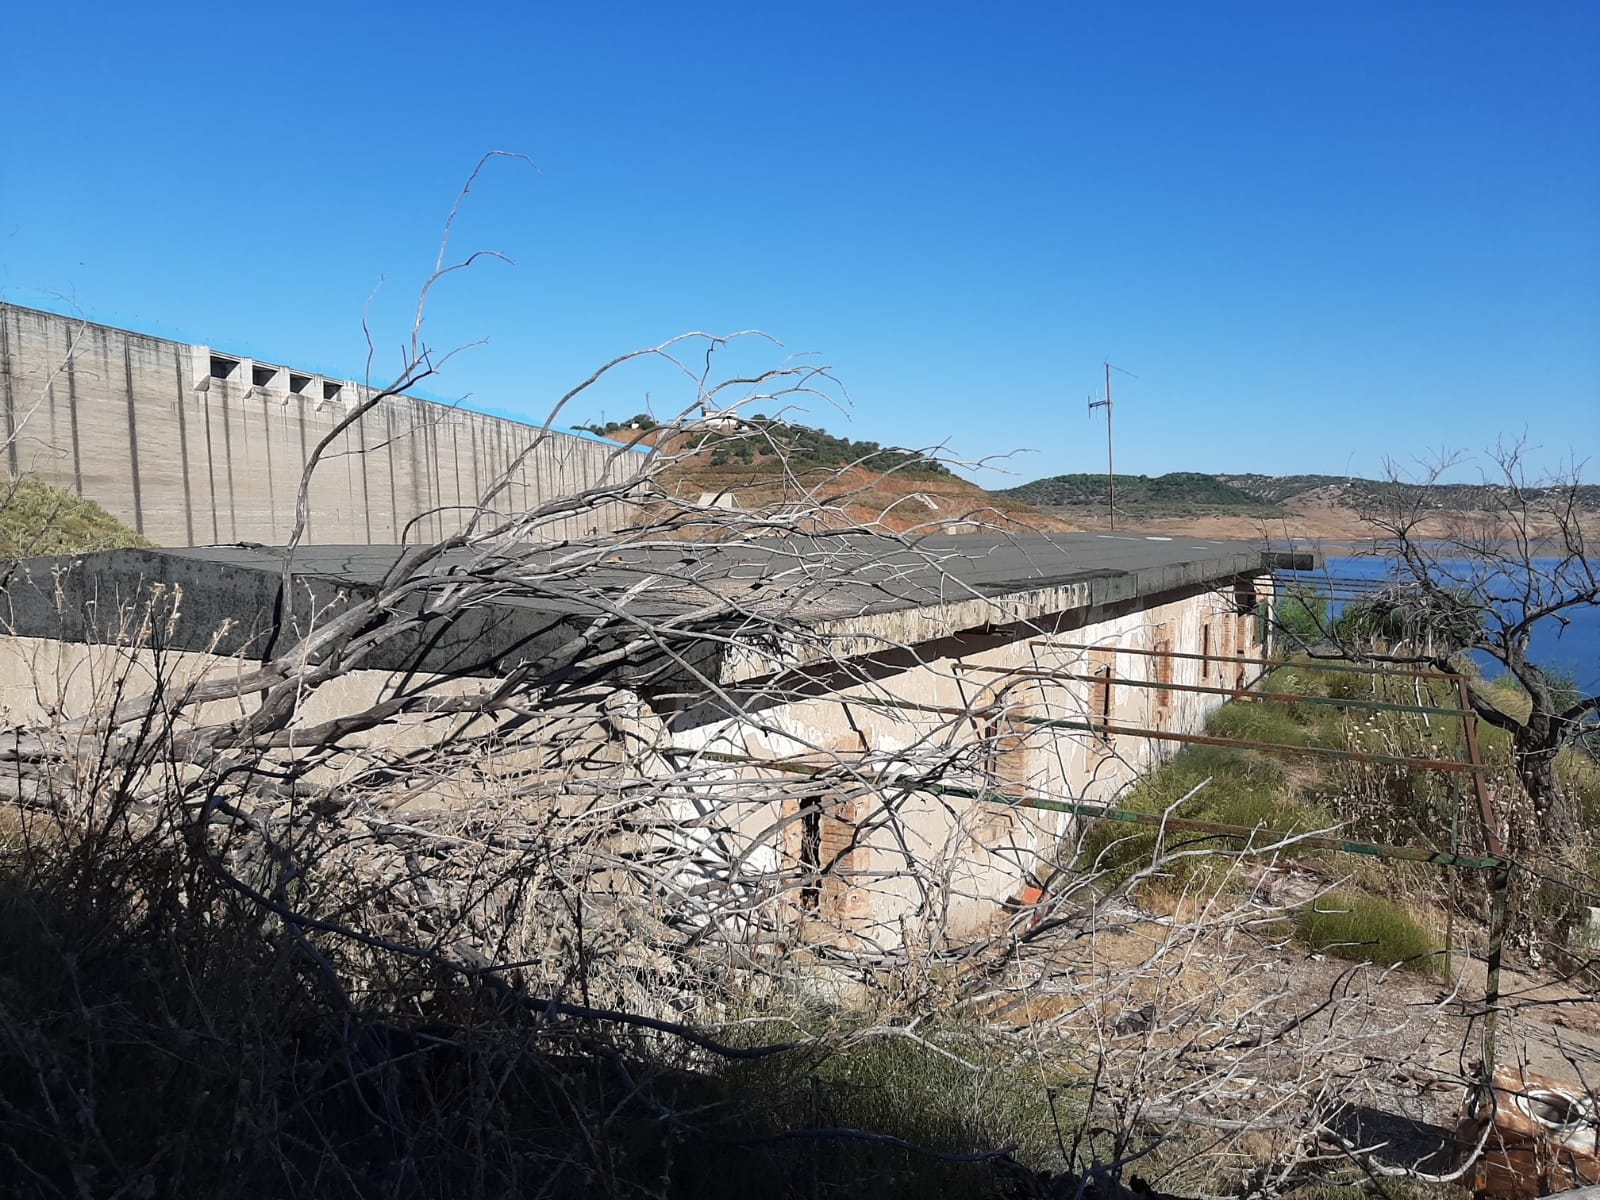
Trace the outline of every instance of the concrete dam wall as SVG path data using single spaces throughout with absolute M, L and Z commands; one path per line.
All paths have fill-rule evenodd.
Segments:
M 95 501 L 158 545 L 185 546 L 238 542 L 283 543 L 290 536 L 303 467 L 320 440 L 371 393 L 361 384 L 12 305 L 0 303 L 0 402 L 4 407 L 7 469 L 12 477 L 32 477 Z M 638 467 L 632 453 L 608 444 L 407 396 L 385 399 L 329 445 L 313 477 L 305 542 L 319 544 L 425 543 L 455 531 L 486 490 L 522 453 L 528 456 L 492 507 L 501 514 L 526 511 L 544 502 L 627 477 Z M 627 521 L 627 506 L 610 502 L 540 527 L 551 540 L 614 530 Z

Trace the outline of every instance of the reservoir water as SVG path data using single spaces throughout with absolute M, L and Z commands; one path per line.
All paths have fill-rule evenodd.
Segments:
M 1600 690 L 1600 607 L 1578 606 L 1566 611 L 1567 625 L 1549 618 L 1535 626 L 1529 657 L 1535 664 L 1571 674 L 1581 689 L 1590 695 Z M 1327 559 L 1326 573 L 1332 577 L 1382 580 L 1389 576 L 1390 560 L 1376 557 L 1331 557 Z M 1556 560 L 1535 560 L 1535 569 L 1548 569 Z M 1321 572 L 1291 577 L 1310 581 L 1318 579 Z M 1498 668 L 1483 660 L 1486 674 L 1494 675 Z

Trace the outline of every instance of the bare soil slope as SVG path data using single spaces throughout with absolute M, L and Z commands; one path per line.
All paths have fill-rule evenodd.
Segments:
M 830 524 L 875 526 L 891 532 L 973 532 L 980 528 L 998 528 L 1011 531 L 1070 532 L 1082 528 L 1066 516 L 1049 513 L 1020 502 L 994 496 L 963 479 L 899 472 L 884 474 L 862 467 L 809 471 L 789 479 L 777 474 L 691 464 L 668 472 L 662 483 L 679 498 L 696 499 L 697 495 L 726 497 L 746 511 L 779 511 L 801 505 L 825 504 Z
M 681 500 L 734 507 L 749 512 L 780 512 L 823 505 L 822 523 L 835 527 L 868 526 L 895 533 L 972 532 L 987 528 L 1018 532 L 1075 532 L 1083 527 L 1067 514 L 1043 510 L 1015 498 L 995 494 L 949 473 L 912 469 L 875 470 L 865 465 L 809 466 L 802 462 L 787 466 L 772 456 L 750 463 L 717 461 L 716 448 L 696 449 L 692 440 L 700 435 L 666 428 L 608 434 L 614 439 L 652 447 L 677 459 L 657 481 L 669 495 Z

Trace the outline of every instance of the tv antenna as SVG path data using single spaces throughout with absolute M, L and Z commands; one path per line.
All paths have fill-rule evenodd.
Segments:
M 1116 503 L 1113 442 L 1113 420 L 1112 372 L 1116 371 L 1131 378 L 1139 377 L 1106 361 L 1105 365 L 1105 399 L 1096 402 L 1091 396 L 1088 401 L 1088 410 L 1091 417 L 1094 409 L 1104 407 L 1106 411 L 1106 421 L 1108 452 L 1108 506 L 1110 531 L 1114 532 Z

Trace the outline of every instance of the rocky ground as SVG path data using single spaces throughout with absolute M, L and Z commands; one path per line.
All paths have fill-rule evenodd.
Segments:
M 1120 1079 L 1147 1123 L 1167 1130 L 1178 1147 L 1202 1138 L 1210 1166 L 1231 1154 L 1246 1173 L 1265 1160 L 1341 1159 L 1360 1147 L 1379 1163 L 1438 1172 L 1454 1154 L 1452 1134 L 1482 1053 L 1485 972 L 1481 957 L 1456 956 L 1449 978 L 1434 978 L 1316 954 L 1282 936 L 1265 906 L 1257 923 L 1238 910 L 1214 915 L 1211 932 L 1193 933 L 1203 914 L 1164 915 L 1128 907 L 1105 914 L 1083 935 L 1038 954 L 1018 969 L 1011 1000 L 996 1005 L 993 1019 L 1033 1028 L 1048 1026 L 1073 1043 L 1106 1047 L 1106 1077 Z M 1497 1065 L 1520 1067 L 1583 1087 L 1600 1079 L 1600 1004 L 1585 984 L 1521 964 L 1502 970 Z

